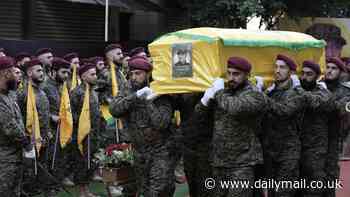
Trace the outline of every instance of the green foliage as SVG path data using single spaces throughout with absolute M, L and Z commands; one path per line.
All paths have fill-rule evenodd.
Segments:
M 305 17 L 303 16 L 314 17 L 350 17 L 350 0 L 305 0 L 301 1 L 293 0 L 178 0 L 187 10 L 188 8 L 191 17 L 193 26 L 208 26 L 226 28 L 245 28 L 247 23 L 252 16 L 257 16 L 262 18 L 262 23 L 266 24 L 268 29 L 273 29 L 281 17 L 287 15 L 292 18 Z

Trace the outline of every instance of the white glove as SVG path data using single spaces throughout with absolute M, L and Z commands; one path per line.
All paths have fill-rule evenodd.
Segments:
M 146 97 L 146 100 L 152 100 L 158 97 L 159 95 L 152 91 L 152 93 Z
M 263 92 L 264 86 L 264 78 L 259 76 L 255 76 L 256 82 L 256 86 L 260 92 Z
M 325 82 L 321 81 L 322 82 L 318 82 L 316 83 L 320 85 L 325 89 L 327 89 L 327 86 Z
M 213 87 L 216 92 L 220 90 L 224 89 L 224 80 L 221 78 L 217 78 L 213 83 L 212 87 Z
M 136 92 L 136 94 L 138 98 L 142 97 L 146 97 L 152 94 L 153 93 L 152 89 L 148 87 L 145 87 L 141 89 Z
M 212 88 L 208 88 L 205 92 L 204 96 L 201 98 L 201 102 L 204 106 L 208 106 L 209 100 L 213 98 L 214 98 L 214 96 L 216 92 L 214 88 L 215 87 L 210 87 Z
M 297 75 L 293 74 L 292 73 L 291 78 L 293 83 L 293 87 L 296 87 L 301 85 L 300 81 Z
M 24 151 L 24 153 L 23 153 L 25 158 L 29 159 L 33 159 L 37 156 L 36 155 L 34 147 L 29 151 Z

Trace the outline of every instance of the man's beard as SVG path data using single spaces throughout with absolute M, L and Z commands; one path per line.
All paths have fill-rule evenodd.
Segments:
M 40 85 L 43 81 L 43 80 L 35 78 L 32 79 L 33 83 L 34 83 L 38 85 Z
M 7 80 L 6 86 L 7 84 L 7 88 L 10 92 L 10 90 L 16 90 L 18 87 L 18 81 L 14 80 L 9 80 L 8 82 Z
M 144 83 L 140 83 L 133 81 L 131 81 L 131 85 L 133 90 L 136 91 L 143 88 L 144 87 L 148 86 L 148 82 L 146 81 L 142 82 Z
M 315 88 L 317 83 L 316 82 L 316 81 L 309 82 L 309 81 L 304 80 L 300 80 L 300 81 L 302 88 L 308 91 L 309 91 Z
M 58 76 L 56 76 L 56 82 L 60 84 L 63 84 L 65 80 L 62 78 Z

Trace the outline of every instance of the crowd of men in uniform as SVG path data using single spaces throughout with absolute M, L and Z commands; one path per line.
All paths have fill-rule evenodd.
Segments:
M 16 196 L 28 187 L 32 189 L 36 187 L 47 196 L 55 196 L 57 192 L 52 187 L 60 187 L 49 175 L 61 182 L 79 185 L 81 197 L 96 197 L 88 188 L 94 168 L 87 169 L 89 161 L 94 166 L 93 161 L 86 159 L 99 148 L 115 143 L 115 132 L 108 129 L 101 115 L 101 105 L 107 105 L 111 114 L 123 122 L 120 135 L 120 141 L 133 143 L 135 155 L 135 170 L 137 177 L 138 193 L 146 197 L 172 197 L 175 190 L 174 169 L 182 156 L 190 197 L 263 196 L 263 190 L 242 187 L 225 189 L 218 187 L 212 190 L 205 187 L 205 179 L 214 178 L 217 182 L 227 180 L 246 180 L 252 182 L 258 179 L 268 179 L 294 181 L 305 178 L 308 184 L 312 181 L 334 181 L 339 178 L 339 167 L 338 162 L 349 130 L 348 119 L 350 96 L 350 60 L 336 57 L 327 57 L 325 74 L 321 77 L 321 67 L 315 62 L 308 60 L 299 65 L 290 57 L 282 54 L 276 54 L 273 85 L 266 89 L 261 77 L 250 75 L 253 65 L 243 57 L 232 57 L 227 60 L 227 71 L 225 80 L 219 77 L 204 93 L 196 93 L 165 95 L 157 95 L 150 87 L 152 68 L 152 62 L 142 47 L 131 50 L 130 57 L 125 57 L 119 44 L 111 44 L 104 49 L 105 57 L 95 57 L 81 60 L 76 53 L 67 54 L 64 58 L 55 57 L 51 49 L 39 49 L 34 58 L 24 53 L 19 54 L 15 59 L 8 57 L 1 49 L 0 58 L 0 190 L 2 196 Z M 59 118 L 58 113 L 63 82 L 69 84 L 71 105 L 74 125 L 73 135 L 68 146 L 58 149 L 56 168 L 51 168 L 54 143 Z M 25 128 L 27 89 L 28 82 L 32 84 L 36 98 L 43 147 L 39 156 L 33 156 L 33 142 Z M 83 155 L 77 149 L 77 126 L 86 91 L 89 93 L 91 127 L 90 136 L 83 141 Z M 277 191 L 272 188 L 268 190 L 268 197 L 319 196 L 335 196 L 335 188 L 309 189 L 281 188 Z M 78 65 L 77 72 L 82 83 L 73 88 L 72 74 L 74 65 Z M 175 109 L 181 111 L 181 124 L 177 127 L 173 121 Z M 35 158 L 39 166 L 37 174 L 23 166 L 32 165 Z M 297 66 L 303 67 L 300 75 L 296 76 Z M 113 79 L 117 85 L 118 92 L 113 92 Z

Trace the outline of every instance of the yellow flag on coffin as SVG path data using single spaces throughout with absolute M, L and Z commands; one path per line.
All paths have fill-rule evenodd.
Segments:
M 78 144 L 80 152 L 83 154 L 83 141 L 90 132 L 91 126 L 90 112 L 89 93 L 89 86 L 90 85 L 86 84 L 86 88 L 84 97 L 83 106 L 79 117 L 78 130 Z
M 77 74 L 77 65 L 75 64 L 73 64 L 73 69 L 72 78 L 71 89 L 69 90 L 74 90 L 72 89 L 76 88 L 77 85 L 80 85 L 80 81 Z
M 64 148 L 72 137 L 73 127 L 73 121 L 71 109 L 70 104 L 70 100 L 68 92 L 68 90 L 66 82 L 65 82 L 62 89 L 60 107 L 59 114 L 60 120 L 59 125 L 60 123 L 60 144 L 62 148 Z
M 115 97 L 118 95 L 118 83 L 116 77 L 116 67 L 115 69 L 116 65 L 112 62 L 110 62 L 110 69 L 112 90 L 112 96 Z
M 36 106 L 35 94 L 33 89 L 31 81 L 29 81 L 28 84 L 26 112 L 26 128 L 28 133 L 32 136 L 35 141 L 37 152 L 39 154 L 41 146 L 41 142 L 40 127 L 38 114 Z

